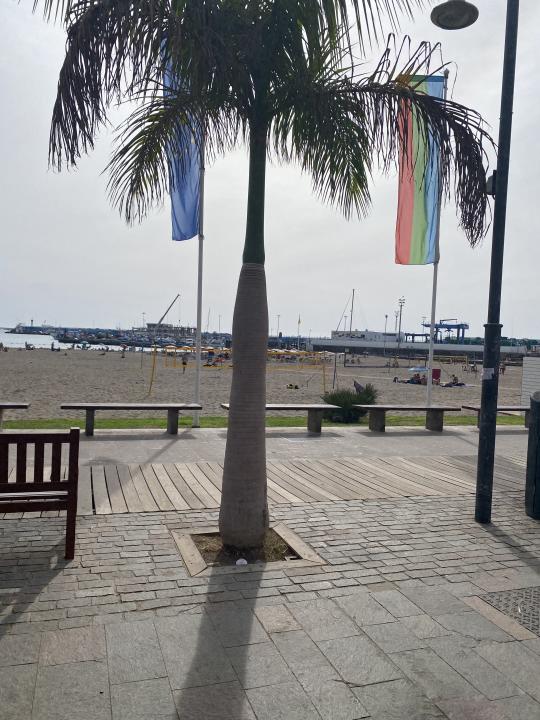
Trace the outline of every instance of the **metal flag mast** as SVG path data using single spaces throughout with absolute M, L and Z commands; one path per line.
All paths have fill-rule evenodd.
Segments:
M 439 195 L 437 211 L 436 245 L 435 250 L 435 260 L 433 264 L 433 274 L 432 297 L 430 324 L 430 337 L 428 359 L 427 392 L 427 406 L 430 407 L 432 403 L 433 369 L 434 348 L 435 336 L 435 326 L 437 291 L 439 256 L 439 249 L 440 233 L 442 194 L 440 164 L 439 162 Z M 449 71 L 446 69 L 444 72 L 444 80 L 443 99 L 446 100 Z
M 200 384 L 202 357 L 201 349 L 202 349 L 201 333 L 202 319 L 202 298 L 203 264 L 204 228 L 204 190 L 205 168 L 205 138 L 203 129 L 201 138 L 200 155 L 199 201 L 198 253 L 197 308 L 196 335 L 196 364 L 195 385 L 194 402 L 200 405 Z M 199 411 L 194 411 L 193 418 L 192 427 L 196 428 L 200 427 Z

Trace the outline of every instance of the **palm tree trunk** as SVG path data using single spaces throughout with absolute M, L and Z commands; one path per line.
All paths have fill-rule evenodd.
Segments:
M 267 130 L 265 126 L 257 128 L 251 127 L 248 202 L 245 245 L 234 311 L 232 335 L 233 369 L 219 526 L 223 544 L 243 548 L 257 547 L 262 544 L 268 520 L 265 437 L 266 371 L 268 332 L 268 315 L 264 261 L 264 208 Z

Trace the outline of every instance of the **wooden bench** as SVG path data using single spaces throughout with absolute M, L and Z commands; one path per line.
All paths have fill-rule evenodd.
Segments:
M 320 434 L 322 429 L 322 421 L 324 412 L 328 410 L 339 410 L 339 407 L 331 404 L 322 403 L 320 404 L 266 404 L 266 411 L 307 411 L 308 415 L 308 432 L 315 434 Z M 221 403 L 221 407 L 228 411 L 230 406 L 229 403 Z
M 184 410 L 196 411 L 202 409 L 201 404 L 189 403 L 86 403 L 66 403 L 61 405 L 61 409 L 84 409 L 86 414 L 85 425 L 85 434 L 88 436 L 94 436 L 94 430 L 95 412 L 98 410 L 154 411 L 159 410 L 167 410 L 167 433 L 173 435 L 178 434 L 178 425 L 179 411 Z
M 7 432 L 0 434 L 0 513 L 25 512 L 59 510 L 67 510 L 65 552 L 65 559 L 74 559 L 78 483 L 79 427 L 66 432 L 59 431 L 19 433 Z M 62 479 L 62 445 L 68 445 L 68 460 L 67 479 Z M 10 446 L 14 446 L 16 458 L 14 472 L 10 469 Z M 29 446 L 33 446 L 33 468 L 27 467 Z M 51 445 L 50 458 L 50 467 L 44 465 L 47 445 Z
M 6 402 L 0 402 L 0 431 L 2 427 L 3 415 L 5 410 L 14 409 L 28 409 L 30 403 Z
M 435 432 L 442 432 L 443 428 L 444 412 L 459 412 L 462 408 L 454 406 L 440 406 L 394 405 L 373 405 L 355 404 L 353 407 L 369 412 L 369 430 L 377 432 L 385 432 L 386 411 L 411 412 L 426 412 L 426 421 L 425 425 L 426 429 Z
M 525 412 L 525 427 L 528 428 L 529 426 L 530 406 L 522 405 L 502 405 L 497 407 L 497 413 L 502 413 Z M 481 406 L 476 404 L 477 405 L 462 405 L 462 409 L 467 410 L 471 410 L 477 413 L 477 427 L 480 427 L 480 414 Z

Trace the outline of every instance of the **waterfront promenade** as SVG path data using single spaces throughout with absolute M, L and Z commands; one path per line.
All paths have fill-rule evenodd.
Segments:
M 0 719 L 177 720 L 352 720 L 359 719 L 538 720 L 540 715 L 538 611 L 540 590 L 540 525 L 526 516 L 523 509 L 526 431 L 518 427 L 500 429 L 498 436 L 493 523 L 483 527 L 473 522 L 474 468 L 477 432 L 474 428 L 450 428 L 439 437 L 418 428 L 393 428 L 381 437 L 359 428 L 328 428 L 320 438 L 309 438 L 302 429 L 268 430 L 269 477 L 273 478 L 270 506 L 272 522 L 283 522 L 312 547 L 325 564 L 302 567 L 213 568 L 192 577 L 182 563 L 172 533 L 216 525 L 224 431 L 216 430 L 186 431 L 174 439 L 152 431 L 102 433 L 81 442 L 81 482 L 93 481 L 93 468 L 116 468 L 117 482 L 105 487 L 109 500 L 123 498 L 127 509 L 99 513 L 94 500 L 77 521 L 77 556 L 71 563 L 62 559 L 64 520 L 57 517 L 3 518 L 0 527 Z M 164 500 L 152 477 L 172 504 L 187 500 L 188 508 L 129 511 L 128 503 Z M 185 486 L 199 502 L 197 508 L 177 489 Z M 151 468 L 151 474 L 138 476 L 134 468 Z M 304 494 L 283 502 L 285 492 Z M 204 489 L 213 502 L 204 503 Z

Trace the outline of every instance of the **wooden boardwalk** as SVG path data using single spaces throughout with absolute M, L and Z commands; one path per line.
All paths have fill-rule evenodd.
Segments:
M 325 459 L 296 459 L 278 462 L 268 461 L 268 496 L 270 504 L 284 504 L 417 496 L 448 496 L 474 493 L 476 477 L 476 456 L 368 457 L 363 456 Z M 217 462 L 202 462 L 129 465 L 96 465 L 80 467 L 78 510 L 79 515 L 105 515 L 119 513 L 209 509 L 219 507 L 221 493 L 222 465 Z M 525 459 L 521 457 L 496 456 L 495 487 L 497 491 L 524 490 L 525 474 Z M 57 511 L 6 514 L 6 518 L 59 516 Z

